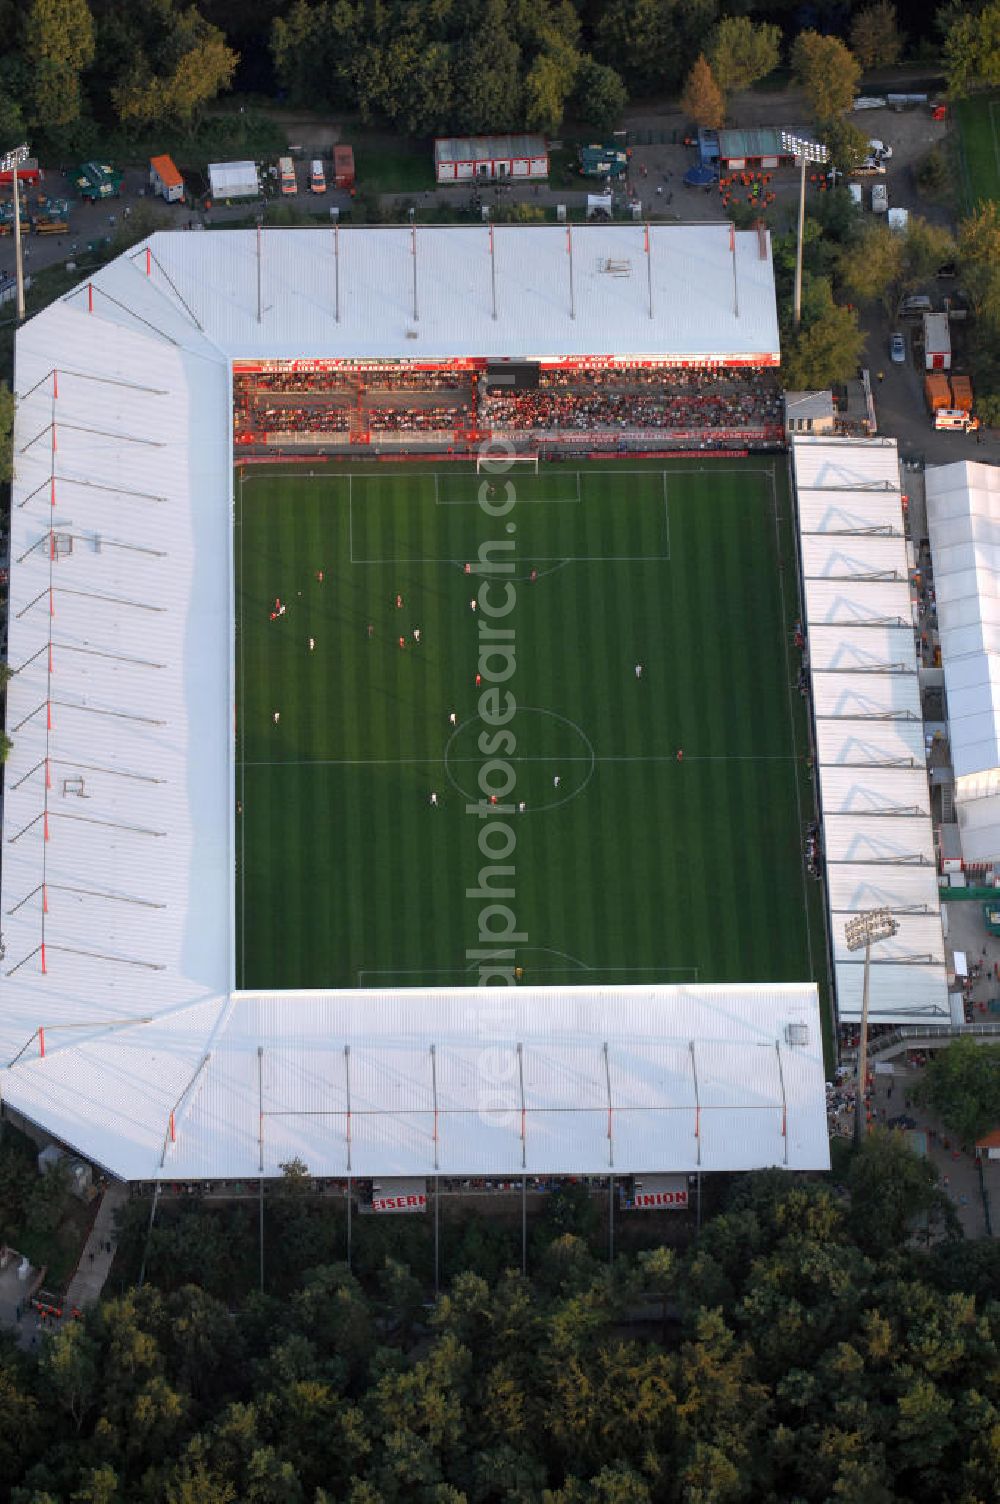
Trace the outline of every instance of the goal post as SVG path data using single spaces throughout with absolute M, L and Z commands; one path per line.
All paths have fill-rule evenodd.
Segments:
M 507 456 L 500 459 L 496 457 L 477 455 L 476 460 L 476 474 L 497 474 L 509 467 L 525 467 L 532 473 L 539 474 L 539 454 L 523 455 Z

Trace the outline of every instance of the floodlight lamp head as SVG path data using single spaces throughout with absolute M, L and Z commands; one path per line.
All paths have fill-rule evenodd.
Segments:
M 826 145 L 794 134 L 783 130 L 781 136 L 783 150 L 790 152 L 795 156 L 814 163 L 825 163 L 829 158 L 829 150 Z
M 28 159 L 30 147 L 25 143 L 9 150 L 0 157 L 0 171 L 11 171 Z
M 845 924 L 844 934 L 848 950 L 854 951 L 883 939 L 889 938 L 898 932 L 898 923 L 887 907 L 860 912 Z

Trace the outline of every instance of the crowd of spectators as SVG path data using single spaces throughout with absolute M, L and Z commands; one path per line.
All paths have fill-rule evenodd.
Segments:
M 484 388 L 479 404 L 479 427 L 512 431 L 598 431 L 620 429 L 693 430 L 769 428 L 781 423 L 781 400 L 776 380 L 761 372 L 739 373 L 709 369 L 668 370 L 623 366 L 599 370 L 559 370 L 542 372 L 537 389 L 519 390 Z
M 263 433 L 274 433 L 349 432 L 351 422 L 351 413 L 347 408 L 325 404 L 272 407 L 258 407 L 237 416 L 237 430 Z
M 365 402 L 363 421 L 372 433 L 413 431 L 420 432 L 434 431 L 451 432 L 469 427 L 471 419 L 471 408 L 469 404 L 450 406 L 437 404 L 418 407 L 410 407 L 398 405 L 374 405 Z
M 781 434 L 781 393 L 774 373 L 764 369 L 671 368 L 621 364 L 611 368 L 541 369 L 535 388 L 496 387 L 485 374 L 400 367 L 366 371 L 345 369 L 238 373 L 234 381 L 234 427 L 240 442 L 264 441 L 274 435 L 347 434 L 361 442 L 380 434 L 430 433 L 460 437 L 492 431 L 530 433 L 558 438 L 559 434 L 622 434 L 630 431 L 673 433 L 709 449 L 730 441 L 734 433 L 769 440 Z

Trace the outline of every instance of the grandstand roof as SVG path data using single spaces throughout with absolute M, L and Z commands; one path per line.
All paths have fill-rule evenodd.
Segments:
M 863 953 L 848 951 L 843 941 L 844 924 L 858 911 L 886 905 L 897 917 L 898 935 L 874 949 L 870 1017 L 875 1022 L 923 1022 L 949 1014 L 922 712 L 903 521 L 898 458 L 894 440 L 800 436 L 793 439 L 807 640 L 823 823 L 822 837 L 834 954 L 838 1009 L 842 1020 L 861 1016 Z
M 496 314 L 493 318 L 489 225 L 277 230 L 262 233 L 258 300 L 258 237 L 254 231 L 154 234 L 149 278 L 143 250 L 120 258 L 94 277 L 95 285 L 158 325 L 201 327 L 207 339 L 229 356 L 248 358 L 560 358 L 610 355 L 698 360 L 778 362 L 779 342 L 769 235 L 733 232 L 728 224 L 650 226 L 648 267 L 643 224 L 598 224 L 572 227 L 572 261 L 565 226 L 494 226 Z M 112 317 L 109 304 L 98 311 L 103 319 Z
M 239 293 L 240 258 L 254 236 L 158 235 L 141 247 L 32 319 L 18 334 L 12 541 L 8 723 L 14 745 L 5 776 L 2 891 L 4 952 L 0 1044 L 4 1102 L 114 1173 L 129 1178 L 254 1176 L 299 1153 L 316 1175 L 584 1173 L 827 1165 L 817 990 L 809 986 L 632 987 L 478 992 L 473 1014 L 468 990 L 247 995 L 233 992 L 234 843 L 230 356 L 254 349 L 264 357 L 283 353 L 283 314 L 316 351 L 319 316 L 306 287 L 289 279 L 263 296 L 262 327 Z M 293 248 L 270 236 L 267 252 L 293 279 L 321 242 L 290 232 Z M 361 313 L 336 346 L 354 354 Z M 484 1091 L 496 1087 L 503 1111 L 495 1122 Z

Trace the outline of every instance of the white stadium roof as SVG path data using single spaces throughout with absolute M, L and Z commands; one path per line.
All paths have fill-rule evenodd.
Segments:
M 956 806 L 964 860 L 970 864 L 1000 861 L 1000 472 L 993 466 L 965 461 L 926 470 L 928 528 L 932 551 L 939 633 L 947 697 L 950 746 L 956 778 Z
M 685 361 L 734 359 L 778 363 L 779 339 L 769 236 L 722 225 L 649 226 L 649 263 L 643 224 L 574 225 L 570 259 L 565 227 L 495 226 L 493 233 L 497 317 L 493 316 L 490 227 L 436 226 L 268 231 L 259 236 L 253 231 L 154 234 L 149 278 L 143 249 L 116 261 L 93 280 L 126 306 L 114 312 L 134 328 L 134 311 L 170 333 L 200 325 L 207 339 L 235 358 L 555 358 L 582 355 L 654 356 Z M 99 311 L 105 320 L 113 317 L 110 304 Z
M 292 231 L 267 236 L 262 322 L 256 322 L 255 236 L 165 234 L 103 270 L 18 332 L 9 637 L 8 725 L 14 745 L 5 776 L 2 893 L 4 954 L 0 1042 L 3 1101 L 118 1176 L 138 1179 L 272 1175 L 295 1154 L 317 1175 L 591 1173 L 760 1167 L 824 1168 L 828 1162 L 818 997 L 814 985 L 252 994 L 234 992 L 233 933 L 234 856 L 231 358 L 404 350 L 406 231 L 342 234 L 344 319 L 338 328 L 330 305 L 331 238 Z M 577 234 L 578 320 L 552 312 L 553 347 L 537 301 L 496 325 L 434 284 L 460 292 L 484 246 L 478 231 L 420 232 L 424 299 L 417 352 L 471 350 L 487 330 L 506 349 L 587 351 L 599 328 L 648 348 L 682 350 L 695 316 L 710 339 L 753 328 L 754 277 L 774 319 L 769 262 L 756 263 L 757 237 L 736 236 L 741 317 L 692 315 L 686 277 L 710 288 L 715 231 L 654 231 L 654 266 L 663 298 L 655 322 L 639 311 L 640 276 L 614 278 L 596 268 L 600 256 L 641 256 L 641 228 Z M 499 256 L 511 299 L 516 268 L 541 290 L 566 252 L 562 233 L 503 231 Z
M 839 1016 L 843 1021 L 861 1016 L 863 952 L 848 953 L 843 939 L 844 923 L 861 910 L 887 905 L 898 919 L 899 933 L 874 950 L 870 1016 L 873 1022 L 917 1023 L 950 1018 L 913 618 L 895 441 L 795 436 L 792 443 L 799 520 L 805 616 L 823 827 L 823 840 Z

